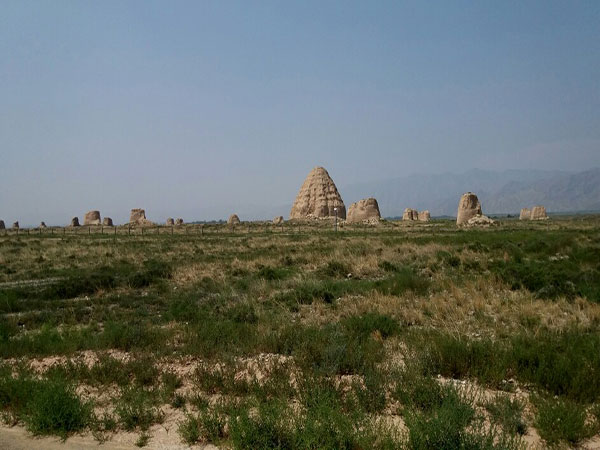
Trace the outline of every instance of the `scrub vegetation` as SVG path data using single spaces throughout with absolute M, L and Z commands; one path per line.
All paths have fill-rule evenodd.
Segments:
M 284 448 L 297 449 L 382 448 L 513 449 L 535 446 L 577 446 L 600 439 L 600 218 L 591 216 L 555 218 L 544 223 L 508 221 L 487 229 L 458 229 L 449 220 L 410 224 L 386 221 L 377 226 L 341 227 L 336 234 L 329 223 L 237 226 L 178 227 L 176 232 L 63 234 L 59 233 L 0 235 L 0 414 L 6 426 L 22 426 L 34 435 L 88 435 L 102 442 L 130 433 L 140 447 L 152 442 L 160 428 L 172 429 L 168 438 L 191 445 L 212 444 L 239 449 Z

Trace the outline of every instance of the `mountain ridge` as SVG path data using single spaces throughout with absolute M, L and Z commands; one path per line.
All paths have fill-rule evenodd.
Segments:
M 404 208 L 428 209 L 433 216 L 455 216 L 460 195 L 468 191 L 475 192 L 481 201 L 484 213 L 489 214 L 507 214 L 518 213 L 521 208 L 540 204 L 545 206 L 549 212 L 568 212 L 600 210 L 600 168 L 594 168 L 580 172 L 554 171 L 515 169 L 498 172 L 479 169 L 470 169 L 461 174 L 450 173 L 438 174 L 416 174 L 390 179 L 348 185 L 339 190 L 347 204 L 362 198 L 373 196 L 378 200 L 383 215 L 388 217 L 401 216 Z

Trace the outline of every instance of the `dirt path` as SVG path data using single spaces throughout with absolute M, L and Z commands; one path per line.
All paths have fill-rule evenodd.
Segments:
M 101 444 L 91 436 L 87 435 L 82 436 L 78 435 L 70 437 L 64 442 L 56 437 L 44 437 L 38 438 L 34 437 L 23 428 L 18 426 L 12 427 L 8 427 L 4 425 L 0 425 L 0 449 L 5 450 L 30 450 L 34 449 L 53 450 L 124 450 L 139 449 L 133 442 L 135 441 L 134 435 L 128 433 L 115 435 L 112 440 L 106 442 Z M 156 439 L 152 439 L 144 449 L 155 450 L 183 450 L 193 448 L 177 442 L 178 439 L 172 439 L 170 443 L 169 441 L 158 435 Z M 204 446 L 200 445 L 192 447 L 195 449 L 202 450 L 217 450 L 218 448 L 212 445 Z
M 52 437 L 34 438 L 22 428 L 18 427 L 9 428 L 1 425 L 0 430 L 0 448 L 4 450 L 29 450 L 33 449 L 58 450 L 96 449 L 115 450 L 128 449 L 135 448 L 135 446 L 127 446 L 120 444 L 109 442 L 101 445 L 97 442 L 86 437 L 74 436 L 63 442 L 58 438 Z
M 21 280 L 5 282 L 0 283 L 0 289 L 14 288 L 23 287 L 37 287 L 49 285 L 65 279 L 64 277 L 53 277 L 51 278 L 39 279 L 25 280 Z

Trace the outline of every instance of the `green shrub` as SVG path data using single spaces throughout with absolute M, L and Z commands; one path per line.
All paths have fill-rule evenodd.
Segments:
M 81 401 L 72 388 L 62 382 L 50 381 L 38 381 L 35 386 L 35 393 L 27 405 L 27 412 L 24 419 L 28 430 L 37 435 L 51 434 L 61 436 L 64 440 L 71 433 L 84 429 L 89 423 L 91 415 L 91 405 Z
M 37 389 L 38 381 L 26 376 L 22 375 L 14 379 L 10 373 L 4 374 L 0 380 L 0 408 L 4 411 L 8 412 L 13 418 L 17 422 L 22 419 L 29 404 L 35 395 Z
M 292 374 L 294 369 L 292 364 L 285 362 L 275 363 L 270 369 L 267 378 L 261 381 L 253 380 L 249 387 L 251 392 L 255 397 L 264 402 L 273 398 L 292 398 L 296 392 L 294 387 L 291 382 L 292 378 Z
M 26 355 L 35 355 L 39 356 L 71 353 L 75 351 L 94 346 L 95 342 L 90 327 L 71 328 L 65 327 L 60 331 L 46 323 L 40 330 L 25 334 L 20 334 L 5 342 L 0 341 L 0 355 L 6 357 L 12 357 Z
M 122 285 L 128 285 L 134 288 L 139 288 L 148 286 L 154 282 L 171 276 L 171 267 L 163 261 L 150 260 L 145 262 L 142 268 L 136 271 L 131 264 L 119 262 L 113 266 L 104 266 L 76 272 L 72 271 L 57 273 L 62 278 L 43 287 L 26 287 L 0 290 L 0 300 L 4 300 L 0 305 L 5 304 L 5 309 L 15 299 L 34 299 L 47 300 L 68 299 L 86 295 L 91 295 L 100 290 L 110 290 Z
M 586 424 L 586 408 L 574 402 L 564 399 L 558 399 L 538 397 L 533 399 L 537 409 L 537 416 L 535 421 L 535 425 L 539 432 L 541 437 L 549 444 L 555 444 L 561 441 L 565 441 L 570 444 L 575 445 L 584 439 L 590 436 L 593 432 Z
M 119 283 L 118 279 L 121 268 L 113 268 L 105 266 L 86 271 L 74 273 L 70 271 L 62 276 L 62 278 L 50 284 L 41 287 L 31 286 L 0 290 L 0 299 L 5 301 L 1 303 L 9 303 L 16 299 L 36 299 L 45 300 L 68 299 L 80 296 L 93 294 L 99 290 L 109 290 L 115 288 Z
M 130 431 L 138 428 L 144 431 L 148 430 L 150 426 L 156 423 L 161 423 L 163 419 L 163 412 L 155 405 L 156 400 L 153 392 L 138 388 L 125 388 L 117 402 L 115 412 L 121 425 L 125 430 Z
M 569 330 L 564 332 L 546 332 L 533 335 L 524 334 L 513 337 L 506 356 L 518 378 L 528 382 L 534 383 L 555 395 L 565 396 L 579 402 L 592 402 L 600 398 L 600 387 L 597 382 L 600 372 L 600 354 L 598 350 L 600 343 L 600 334 L 574 330 Z
M 576 296 L 583 296 L 592 301 L 600 302 L 600 267 L 592 268 L 588 267 L 587 261 L 578 261 L 574 259 L 546 260 L 529 259 L 522 260 L 496 261 L 489 266 L 492 271 L 497 274 L 500 279 L 508 283 L 513 290 L 525 288 L 540 298 L 554 299 L 563 296 L 571 300 Z
M 341 291 L 338 287 L 338 285 L 325 283 L 317 283 L 313 284 L 302 284 L 295 289 L 293 297 L 299 304 L 310 304 L 315 300 L 319 300 L 329 304 L 333 303 L 336 298 L 340 295 Z
M 430 283 L 428 279 L 418 275 L 411 269 L 406 267 L 397 271 L 392 277 L 374 282 L 374 289 L 383 294 L 389 295 L 400 296 L 409 290 L 418 295 L 424 295 L 428 290 Z
M 26 374 L 21 374 L 16 378 L 11 377 L 9 373 L 0 378 L 0 407 L 3 411 L 8 412 L 15 422 L 23 421 L 29 430 L 36 435 L 43 435 L 48 434 L 61 436 L 64 440 L 71 433 L 82 430 L 89 425 L 91 418 L 91 405 L 82 401 L 75 393 L 72 387 L 60 380 L 38 380 L 30 377 Z
M 190 326 L 186 340 L 187 344 L 186 350 L 193 354 L 209 358 L 219 355 L 232 354 L 247 354 L 256 351 L 256 347 L 258 339 L 257 328 L 256 324 L 241 322 L 209 316 L 209 320 Z
M 292 290 L 277 294 L 274 299 L 278 302 L 285 304 L 293 311 L 297 311 L 299 305 L 310 304 L 317 299 L 329 304 L 333 304 L 335 300 L 349 293 L 356 295 L 370 292 L 374 290 L 389 295 L 400 295 L 408 291 L 421 295 L 426 293 L 430 284 L 428 280 L 416 274 L 410 268 L 403 268 L 388 278 L 376 281 L 352 279 L 336 280 L 305 281 L 296 285 Z
M 439 251 L 436 253 L 436 257 L 444 262 L 444 264 L 450 267 L 456 267 L 460 266 L 461 262 L 460 258 L 457 256 L 446 251 Z
M 107 267 L 101 267 L 90 273 L 77 276 L 70 277 L 42 289 L 38 296 L 44 299 L 57 299 L 72 298 L 83 295 L 90 295 L 101 289 L 108 290 L 113 289 L 117 284 L 117 279 L 113 270 Z
M 238 449 L 259 450 L 263 449 L 286 448 L 295 448 L 291 428 L 284 420 L 288 417 L 285 411 L 284 405 L 278 402 L 273 402 L 260 405 L 256 414 L 251 414 L 247 407 L 234 416 L 230 418 L 230 436 L 234 448 Z
M 194 373 L 194 379 L 199 388 L 203 391 L 209 394 L 224 393 L 228 393 L 232 392 L 231 386 L 235 383 L 235 369 L 232 365 L 224 364 L 220 364 L 214 366 L 198 365 Z
M 275 296 L 276 302 L 285 304 L 293 311 L 297 311 L 300 305 L 312 304 L 315 300 L 330 304 L 334 303 L 335 300 L 349 290 L 351 286 L 344 286 L 345 282 L 313 281 L 308 281 L 297 284 L 292 290 L 286 292 L 280 293 Z
M 355 408 L 363 409 L 368 413 L 379 413 L 386 407 L 386 379 L 377 369 L 367 369 L 362 378 L 362 384 L 359 380 L 352 383 L 352 389 L 357 401 Z
M 499 345 L 495 345 L 490 339 L 470 340 L 445 336 L 440 338 L 436 343 L 443 365 L 440 369 L 441 374 L 454 378 L 467 378 L 471 376 L 476 376 L 488 383 L 495 384 L 501 381 L 498 378 L 502 365 L 505 361 L 500 360 L 497 353 Z
M 289 255 L 286 255 L 280 259 L 280 263 L 285 267 L 292 267 L 306 263 L 306 259 L 301 257 L 299 258 L 293 258 Z
M 407 369 L 401 373 L 394 392 L 394 397 L 398 399 L 405 407 L 421 411 L 430 411 L 439 408 L 442 404 L 445 397 L 451 392 L 455 392 L 442 387 L 438 381 L 433 378 L 419 374 L 413 369 Z
M 165 261 L 149 260 L 144 262 L 143 268 L 130 275 L 127 280 L 128 285 L 133 288 L 139 288 L 146 287 L 159 280 L 166 279 L 171 277 L 171 268 Z
M 21 292 L 15 289 L 4 289 L 0 291 L 0 313 L 14 313 L 23 311 L 25 309 L 25 305 L 23 301 L 19 301 L 24 297 L 21 294 Z M 3 322 L 7 319 L 2 318 Z
M 483 418 L 477 415 L 473 406 L 473 399 L 461 393 L 453 386 L 442 386 L 439 390 L 432 385 L 422 382 L 420 389 L 409 388 L 410 401 L 413 406 L 408 409 L 406 416 L 406 424 L 409 430 L 409 438 L 408 447 L 414 449 L 430 449 L 434 448 L 453 449 L 499 449 L 522 448 L 519 441 L 496 433 L 493 428 L 486 430 L 482 422 Z
M 526 333 L 513 336 L 503 341 L 494 341 L 490 339 L 472 339 L 450 335 L 442 332 L 422 333 L 413 336 L 419 359 L 430 374 L 440 374 L 452 378 L 476 378 L 486 384 L 499 388 L 506 376 L 512 376 L 522 381 L 532 383 L 556 395 L 566 396 L 576 401 L 585 402 L 593 402 L 600 397 L 600 388 L 596 382 L 600 373 L 600 355 L 597 350 L 600 345 L 600 335 L 576 330 L 557 333 L 548 331 L 531 335 Z
M 399 325 L 397 321 L 389 316 L 374 312 L 370 312 L 359 316 L 352 316 L 347 318 L 342 321 L 342 324 L 348 332 L 348 333 L 361 339 L 365 339 L 375 332 L 378 331 L 383 338 L 387 338 L 398 333 L 399 329 Z
M 294 334 L 296 340 L 292 342 L 292 354 L 296 356 L 300 365 L 323 374 L 361 374 L 372 367 L 383 358 L 383 343 L 372 336 L 354 335 L 339 325 L 332 324 L 321 328 L 307 327 L 300 332 Z
M 109 433 L 114 432 L 117 428 L 117 422 L 113 416 L 109 413 L 105 413 L 99 417 L 92 413 L 92 417 L 90 427 L 93 435 L 96 440 L 101 444 L 107 441 L 109 437 Z
M 472 406 L 462 400 L 456 391 L 450 391 L 430 413 L 415 411 L 406 416 L 406 424 L 409 429 L 409 446 L 413 449 L 431 449 L 435 448 L 454 449 L 469 448 L 468 444 L 471 440 L 467 428 L 472 422 L 475 416 Z
M 183 442 L 191 446 L 199 442 L 200 438 L 200 432 L 199 425 L 197 420 L 194 416 L 190 414 L 186 414 L 185 419 L 178 424 L 178 432 L 181 437 Z
M 18 328 L 13 320 L 9 320 L 5 317 L 0 317 L 0 343 L 8 343 L 10 338 L 18 333 Z M 0 303 L 2 303 L 2 300 L 0 300 Z
M 362 413 L 350 413 L 344 410 L 344 405 L 335 389 L 331 386 L 317 382 L 303 388 L 305 395 L 301 398 L 307 411 L 302 414 L 296 414 L 282 401 L 272 401 L 259 404 L 257 409 L 251 413 L 248 408 L 232 412 L 230 416 L 230 436 L 233 447 L 237 449 L 270 449 L 274 448 L 301 449 L 307 448 L 332 450 L 337 449 L 381 448 L 398 448 L 400 442 L 387 430 L 376 426 Z
M 293 438 L 294 448 L 344 449 L 363 448 L 398 448 L 400 444 L 396 436 L 388 430 L 376 427 L 367 414 L 369 408 L 365 408 L 359 403 L 347 402 L 339 389 L 335 387 L 333 381 L 323 378 L 314 378 L 307 376 L 303 381 L 300 387 L 301 401 L 305 408 L 306 413 L 298 417 L 293 418 L 291 426 L 294 431 Z
M 339 261 L 329 261 L 326 265 L 318 270 L 318 274 L 322 277 L 329 278 L 346 278 L 347 276 L 352 270 L 350 266 L 346 264 Z
M 225 430 L 226 420 L 220 416 L 218 412 L 206 409 L 200 412 L 198 418 L 198 422 L 202 439 L 209 442 L 216 443 L 220 440 L 226 437 Z
M 95 386 L 115 383 L 121 386 L 128 384 L 130 380 L 130 375 L 127 364 L 112 357 L 107 355 L 101 355 L 96 363 L 92 365 L 89 369 L 84 371 L 83 376 L 84 381 Z
M 98 339 L 98 346 L 101 348 L 113 348 L 127 351 L 145 349 L 158 349 L 165 345 L 165 334 L 160 328 L 153 324 L 146 322 L 118 322 L 110 321 L 104 324 L 104 329 Z
M 340 323 L 329 324 L 322 327 L 310 326 L 288 325 L 274 331 L 264 338 L 262 347 L 263 351 L 288 355 L 293 355 L 299 365 L 306 369 L 313 370 L 321 374 L 364 374 L 382 360 L 384 354 L 383 349 L 383 340 L 397 333 L 399 329 L 398 323 L 388 316 L 375 313 L 369 313 L 359 316 L 353 316 L 345 319 Z
M 281 280 L 287 278 L 291 273 L 290 269 L 284 267 L 280 268 L 276 268 L 270 266 L 266 266 L 259 268 L 258 273 L 257 272 L 258 277 L 269 281 Z
M 506 395 L 498 395 L 486 403 L 485 407 L 489 413 L 493 421 L 498 424 L 507 432 L 511 434 L 525 435 L 527 431 L 527 426 L 523 420 L 524 403 L 517 398 L 513 399 Z
M 201 302 L 195 297 L 189 296 L 182 298 L 177 298 L 169 302 L 165 316 L 166 320 L 174 320 L 179 322 L 192 323 L 196 323 L 201 322 L 204 317 L 205 319 L 205 312 L 201 307 Z
M 138 438 L 135 443 L 136 446 L 141 448 L 146 446 L 150 440 L 150 436 L 148 433 L 144 432 L 142 432 L 138 437 Z
M 225 318 L 229 319 L 237 323 L 243 323 L 256 324 L 258 321 L 258 316 L 256 312 L 256 308 L 251 303 L 245 302 L 238 302 L 229 308 L 225 313 Z
M 379 268 L 387 272 L 396 272 L 399 270 L 398 266 L 388 261 L 379 261 L 378 266 Z
M 186 397 L 181 394 L 174 394 L 171 399 L 170 404 L 173 408 L 178 409 L 184 408 L 186 403 Z
M 154 363 L 154 359 L 148 356 L 144 356 L 133 359 L 126 364 L 126 368 L 134 379 L 136 384 L 140 386 L 152 386 L 158 379 L 159 375 L 159 371 Z
M 167 394 L 168 398 L 172 394 L 179 388 L 184 384 L 181 379 L 177 374 L 173 372 L 169 371 L 162 373 L 161 377 L 162 387 L 163 391 Z

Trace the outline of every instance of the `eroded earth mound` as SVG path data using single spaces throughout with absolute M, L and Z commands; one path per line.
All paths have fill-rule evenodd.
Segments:
M 477 195 L 471 192 L 468 192 L 462 195 L 458 206 L 457 219 L 457 225 L 461 225 L 465 223 L 475 216 L 482 215 L 481 205 L 477 196 Z
M 315 167 L 308 175 L 303 183 L 291 209 L 290 215 L 290 219 L 324 218 L 337 216 L 337 218 L 346 219 L 346 208 L 334 182 L 324 167 Z
M 372 222 L 380 219 L 381 217 L 377 200 L 374 198 L 366 198 L 368 199 L 363 199 L 350 205 L 347 216 L 346 221 L 350 223 L 354 223 L 366 221 Z
M 96 210 L 91 210 L 93 211 L 88 211 L 84 216 L 84 225 L 100 225 L 101 223 L 101 219 L 100 212 Z
M 544 220 L 548 219 L 546 208 L 543 206 L 534 206 L 531 210 L 530 219 L 533 220 Z

